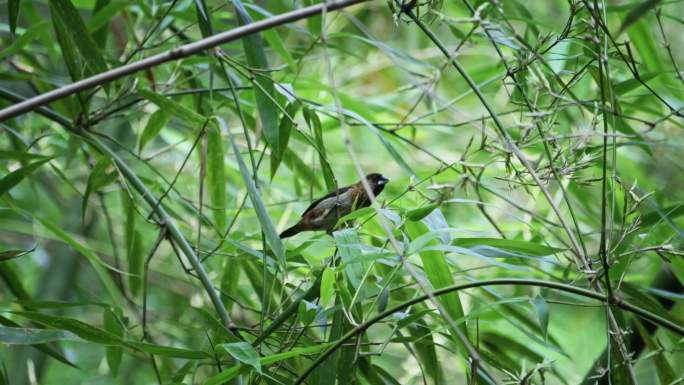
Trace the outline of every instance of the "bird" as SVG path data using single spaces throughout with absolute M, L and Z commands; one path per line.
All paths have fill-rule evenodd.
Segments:
M 302 215 L 298 223 L 286 229 L 280 234 L 280 238 L 287 238 L 304 231 L 319 231 L 324 230 L 328 233 L 331 233 L 339 219 L 357 209 L 369 206 L 371 202 L 361 181 L 357 183 L 349 186 L 340 188 L 312 202 Z M 365 178 L 373 193 L 376 197 L 382 192 L 389 180 L 388 178 L 378 173 L 370 173 Z

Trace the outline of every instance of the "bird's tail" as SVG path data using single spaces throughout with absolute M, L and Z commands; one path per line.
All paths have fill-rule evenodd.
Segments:
M 285 230 L 280 234 L 280 238 L 287 238 L 295 235 L 300 232 L 304 230 L 302 225 L 298 223 L 291 227 Z

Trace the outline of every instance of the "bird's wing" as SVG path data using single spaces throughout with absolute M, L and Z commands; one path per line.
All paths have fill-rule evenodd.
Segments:
M 352 186 L 348 186 L 339 189 L 328 194 L 312 202 L 308 208 L 302 213 L 302 217 L 304 216 L 320 203 L 326 199 L 342 195 L 344 193 L 349 190 Z

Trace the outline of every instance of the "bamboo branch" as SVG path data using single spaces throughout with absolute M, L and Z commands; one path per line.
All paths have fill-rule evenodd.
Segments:
M 327 2 L 299 9 L 223 32 L 170 50 L 75 82 L 15 104 L 0 111 L 0 122 L 10 118 L 15 117 L 34 110 L 49 103 L 88 89 L 109 83 L 114 80 L 164 63 L 181 59 L 238 39 L 251 34 L 323 13 L 336 10 L 367 1 L 369 0 L 328 0 Z
M 110 148 L 95 135 L 87 131 L 82 130 L 75 126 L 66 118 L 48 108 L 41 106 L 34 107 L 43 115 L 58 123 L 71 133 L 80 137 L 101 153 L 110 158 L 128 181 L 133 187 L 149 205 L 160 223 L 165 226 L 169 236 L 186 256 L 191 264 L 225 327 L 231 323 L 228 313 L 197 255 L 188 242 L 173 219 L 166 211 L 162 205 L 157 204 L 157 199 L 129 166 Z M 6 99 L 16 101 L 26 100 L 22 97 L 6 90 L 0 88 L 0 96 Z
M 295 380 L 294 385 L 302 384 L 309 374 L 346 342 L 355 336 L 364 332 L 375 324 L 391 315 L 415 304 L 426 301 L 431 297 L 435 297 L 471 288 L 493 286 L 509 285 L 545 287 L 594 299 L 605 302 L 608 298 L 603 294 L 590 290 L 562 283 L 530 279 L 523 279 L 503 278 L 474 282 L 446 287 L 434 291 L 434 292 L 417 297 L 388 309 L 354 328 L 345 334 L 323 353 Z M 622 301 L 616 301 L 613 305 L 633 313 L 657 325 L 665 328 L 684 337 L 684 327 L 674 323 L 638 306 Z

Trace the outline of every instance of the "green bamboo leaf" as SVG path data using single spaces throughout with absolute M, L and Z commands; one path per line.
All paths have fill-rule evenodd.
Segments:
M 90 195 L 102 188 L 103 188 L 117 180 L 118 174 L 116 170 L 107 170 L 112 166 L 112 162 L 107 158 L 102 158 L 94 165 L 88 178 L 87 185 L 82 202 L 81 212 L 82 214 L 82 222 L 85 223 L 85 215 Z
M 389 302 L 389 295 L 390 293 L 388 287 L 385 287 L 380 293 L 378 297 L 377 308 L 378 313 L 385 311 Z
M 434 340 L 433 341 L 432 331 L 423 318 L 416 321 L 416 323 L 409 326 L 408 329 L 412 338 L 419 341 L 413 344 L 413 347 L 416 353 L 416 357 L 421 364 L 421 366 L 433 380 L 436 385 L 444 384 L 442 371 L 440 363 L 437 357 Z
M 128 265 L 128 273 L 129 271 L 128 282 L 129 286 L 134 295 L 137 295 L 142 287 L 142 277 L 144 266 L 144 261 L 141 231 L 137 227 L 136 222 L 137 213 L 135 207 L 135 202 L 128 194 L 126 190 L 121 192 L 122 205 L 124 216 L 124 243 Z
M 108 28 L 102 28 L 104 25 L 100 25 L 95 31 L 90 25 L 93 18 L 98 13 L 110 3 L 110 0 L 96 0 L 90 18 L 86 24 L 86 29 L 90 32 L 94 42 L 99 49 L 105 49 Z
M 114 300 L 117 305 L 120 298 L 117 288 L 108 272 L 104 268 L 108 268 L 115 271 L 116 269 L 104 263 L 93 251 L 74 239 L 59 226 L 48 220 L 38 217 L 33 217 L 38 221 L 47 229 L 74 249 L 86 258 L 95 271 L 97 276 L 106 290 L 112 300 Z
M 234 358 L 239 361 L 245 364 L 253 367 L 258 373 L 262 373 L 261 370 L 261 364 L 260 360 L 259 355 L 252 345 L 246 342 L 236 342 L 230 343 L 217 345 L 217 349 L 222 349 Z
M 244 182 L 247 189 L 250 199 L 255 210 L 262 229 L 271 248 L 284 271 L 286 267 L 286 262 L 284 250 L 282 242 L 274 226 L 270 217 L 267 212 L 260 195 L 255 185 L 251 175 L 242 157 L 233 137 L 222 119 L 217 118 L 223 130 L 227 132 L 234 153 Z
M 347 278 L 354 288 L 359 288 L 362 283 L 362 278 L 369 267 L 369 263 L 348 263 L 363 254 L 363 246 L 356 230 L 350 228 L 346 228 L 334 232 L 333 234 L 342 262 L 347 264 L 344 268 Z
M 673 219 L 677 218 L 684 215 L 684 202 L 680 202 L 663 208 L 647 212 L 642 216 L 641 221 L 641 225 L 646 227 L 651 226 L 666 218 Z
M 654 362 L 658 378 L 661 384 L 673 384 L 677 383 L 677 376 L 674 369 L 667 360 L 666 355 L 663 351 L 660 344 L 645 328 L 640 320 L 634 320 L 638 331 L 649 351 L 653 352 L 650 358 Z
M 661 73 L 665 71 L 665 68 L 660 57 L 660 51 L 656 43 L 649 23 L 645 20 L 641 19 L 634 22 L 627 32 L 631 43 L 635 48 L 648 71 L 649 72 L 654 72 Z
M 207 185 L 211 201 L 214 222 L 220 231 L 224 231 L 226 227 L 226 206 L 227 202 L 226 189 L 226 181 L 224 159 L 225 150 L 224 149 L 220 128 L 215 125 L 210 125 L 207 129 L 208 140 L 207 153 Z
M 60 48 L 62 57 L 68 72 L 72 80 L 75 81 L 82 79 L 88 71 L 83 65 L 67 26 L 57 14 L 57 12 L 52 10 L 52 3 L 50 3 L 52 24 L 55 31 L 56 39 Z M 74 98 L 65 99 L 65 105 L 70 115 L 75 117 L 88 111 L 88 102 L 84 93 L 78 93 L 75 97 L 79 104 L 74 102 Z
M 333 41 L 336 40 L 355 39 L 375 47 L 380 50 L 389 57 L 396 59 L 407 64 L 411 64 L 420 67 L 435 68 L 428 61 L 416 59 L 406 52 L 395 48 L 382 41 L 363 37 L 355 34 L 342 32 L 337 32 L 333 33 L 329 33 L 327 37 Z
M 158 135 L 161 130 L 171 121 L 172 115 L 168 110 L 160 108 L 151 115 L 140 137 L 138 148 L 139 154 L 149 142 Z
M 366 119 L 359 114 L 355 112 L 348 110 L 343 109 L 343 113 L 348 116 L 349 116 L 362 123 L 372 132 L 376 135 L 388 152 L 402 169 L 411 175 L 415 175 L 415 173 L 401 155 L 396 149 L 390 140 L 385 137 L 377 128 L 376 126 L 371 123 Z
M 278 112 L 279 108 L 275 105 L 276 101 L 273 97 L 276 94 L 274 85 L 270 75 L 266 72 L 262 72 L 270 69 L 261 37 L 259 33 L 255 33 L 246 36 L 242 38 L 243 47 L 249 67 L 262 71 L 255 76 L 255 85 L 254 90 L 257 107 L 262 124 L 265 137 L 268 142 L 272 152 L 278 156 L 282 156 L 284 149 L 280 147 L 280 136 L 278 128 Z M 252 19 L 248 14 L 240 0 L 232 0 L 236 13 L 239 25 L 244 25 L 252 23 Z
M 303 325 L 307 325 L 311 324 L 314 320 L 317 314 L 318 310 L 318 305 L 311 302 L 304 300 L 300 300 L 298 308 L 298 319 Z
M 82 321 L 70 318 L 51 315 L 30 311 L 15 311 L 11 313 L 51 328 L 70 332 L 84 340 L 105 345 L 121 345 L 122 341 L 119 337 L 109 332 L 91 325 Z
M 241 264 L 232 257 L 224 258 L 220 284 L 221 293 L 226 294 L 222 296 L 226 308 L 229 313 L 235 301 L 232 299 L 238 297 L 238 284 L 240 280 Z
M 0 343 L 11 345 L 34 345 L 60 341 L 83 341 L 78 336 L 70 332 L 62 330 L 10 327 L 0 326 Z
M 0 181 L 0 196 L 5 194 L 19 183 L 25 178 L 37 170 L 41 166 L 50 160 L 51 158 L 43 159 L 27 165 L 20 168 L 16 170 L 11 172 L 3 177 Z
M 49 22 L 42 22 L 34 25 L 25 31 L 22 35 L 18 37 L 8 46 L 0 51 L 0 60 L 10 56 L 21 51 L 26 45 L 30 43 L 36 38 L 45 33 L 49 26 Z M 8 5 L 12 3 L 11 0 Z
M 117 1 L 111 2 L 108 0 L 97 0 L 92 15 L 86 23 L 87 30 L 93 35 L 93 38 L 102 50 L 106 45 L 106 40 L 109 29 L 108 24 L 113 17 L 131 4 L 125 1 Z
M 265 39 L 274 51 L 279 55 L 292 71 L 297 71 L 297 65 L 290 52 L 281 39 L 279 34 L 276 29 L 269 29 L 262 32 Z
M 204 0 L 194 0 L 198 23 L 199 24 L 201 33 L 203 37 L 207 37 L 213 35 L 213 29 L 211 25 L 210 12 L 207 8 L 206 4 Z
M 619 35 L 633 24 L 646 15 L 653 9 L 660 4 L 663 0 L 645 0 L 647 1 L 638 2 L 637 5 L 632 8 L 625 17 L 620 27 L 618 34 Z
M 288 147 L 284 152 L 282 161 L 287 167 L 293 171 L 296 176 L 307 184 L 311 183 L 316 188 L 320 188 L 321 186 L 320 182 L 315 173 L 308 164 L 306 164 L 296 152 L 289 148 Z
M 546 301 L 541 295 L 537 295 L 532 301 L 532 303 L 537 313 L 539 323 L 545 339 L 549 338 L 548 337 L 548 327 L 550 315 L 550 309 Z
M 7 4 L 8 10 L 8 16 L 10 28 L 10 32 L 13 36 L 15 34 L 18 17 L 20 6 L 20 0 L 8 0 Z
M 203 351 L 172 347 L 165 346 L 142 342 L 129 340 L 125 340 L 122 346 L 127 347 L 156 355 L 173 358 L 180 358 L 196 360 L 202 359 L 213 358 L 211 354 Z
M 543 356 L 536 352 L 527 344 L 521 343 L 505 334 L 497 331 L 498 332 L 482 332 L 481 337 L 482 343 L 486 346 L 488 351 L 498 356 L 506 356 L 506 351 L 513 355 L 517 358 L 511 362 L 515 364 L 516 368 L 524 357 L 532 362 L 539 362 L 543 361 Z
M 260 358 L 260 366 L 266 366 L 288 359 L 315 354 L 323 351 L 332 345 L 331 343 L 323 343 L 312 346 L 292 349 L 282 353 L 277 353 Z M 205 385 L 215 385 L 224 383 L 237 376 L 242 368 L 242 365 L 236 365 L 223 371 L 216 375 L 209 378 L 205 381 Z
M 425 250 L 418 252 L 423 264 L 423 268 L 428 279 L 434 289 L 438 289 L 444 287 L 449 286 L 454 284 L 453 276 L 451 270 L 443 252 L 434 250 Z M 443 307 L 443 309 L 452 320 L 461 319 L 464 315 L 463 308 L 458 293 L 452 293 L 440 296 L 439 300 Z M 415 240 L 417 238 L 434 230 L 429 228 L 424 222 L 406 222 L 405 227 L 410 237 Z M 456 336 L 456 332 L 453 331 L 453 340 L 461 347 L 462 343 Z M 463 334 L 467 336 L 466 323 L 459 325 Z M 439 244 L 438 238 L 434 238 L 428 244 Z
M 642 82 L 646 83 L 652 79 L 658 77 L 662 73 L 646 73 L 639 75 L 639 79 L 635 78 L 631 78 L 616 84 L 613 87 L 614 92 L 618 95 L 623 95 L 632 90 L 638 87 L 642 86 Z
M 289 50 L 282 41 L 280 34 L 276 29 L 269 29 L 261 32 L 261 34 L 271 47 L 283 60 L 289 66 L 292 71 L 297 71 L 297 66 L 295 61 L 291 55 Z M 250 15 L 254 16 L 255 20 L 259 21 L 267 18 L 274 17 L 275 15 L 254 4 L 247 3 L 245 6 L 251 10 Z M 304 32 L 303 30 L 299 30 L 300 32 Z
M 102 345 L 113 346 L 118 346 L 163 356 L 169 357 L 193 359 L 202 359 L 211 358 L 212 356 L 205 352 L 180 348 L 170 347 L 130 340 L 126 340 L 106 330 L 91 325 L 76 319 L 51 315 L 30 311 L 15 311 L 14 314 L 45 326 L 65 332 L 69 332 L 75 335 L 80 339 Z
M 119 319 L 122 315 L 119 308 L 117 314 L 111 308 L 106 308 L 103 312 L 103 320 L 104 330 L 118 337 L 123 339 L 124 335 L 124 328 Z M 116 377 L 121 361 L 123 353 L 123 349 L 119 346 L 106 346 L 106 357 L 107 363 L 114 377 Z
M 286 108 L 287 115 L 284 114 L 282 118 L 278 129 L 279 131 L 279 141 L 280 139 L 279 147 L 282 151 L 278 153 L 273 153 L 271 157 L 271 179 L 275 176 L 277 170 L 282 160 L 283 154 L 285 154 L 285 149 L 287 149 L 288 144 L 293 125 L 292 119 L 302 104 L 296 101 L 287 105 Z
M 74 302 L 60 301 L 38 300 L 15 300 L 14 302 L 20 305 L 25 308 L 38 309 L 63 309 L 76 307 L 91 306 L 95 306 L 103 308 L 109 308 L 112 306 L 103 302 L 83 301 Z
M 35 154 L 26 152 L 18 151 L 12 151 L 0 150 L 0 159 L 13 160 L 20 160 L 24 161 L 40 159 L 50 159 L 51 157 L 39 154 Z
M 88 31 L 78 11 L 70 0 L 49 0 L 50 7 L 53 18 L 53 23 L 56 17 L 65 26 L 64 30 L 70 37 L 72 42 L 81 56 L 86 67 L 90 72 L 95 74 L 105 72 L 107 68 L 104 56 L 100 51 Z
M 551 255 L 565 251 L 565 249 L 551 247 L 526 241 L 519 240 L 492 238 L 458 238 L 453 240 L 452 244 L 458 246 L 466 248 L 473 248 L 479 246 L 488 246 L 494 248 L 527 255 L 541 257 Z
M 406 218 L 412 221 L 420 221 L 428 215 L 439 206 L 438 202 L 433 204 L 430 204 L 426 206 L 415 209 L 409 210 L 406 214 Z
M 315 110 L 304 107 L 303 112 L 304 117 L 307 124 L 314 134 L 314 138 L 312 145 L 316 150 L 319 156 L 319 160 L 322 169 L 327 191 L 333 191 L 337 189 L 334 174 L 328 161 L 323 136 L 321 122 Z
M 166 112 L 175 116 L 183 120 L 191 126 L 199 128 L 205 124 L 206 120 L 203 116 L 176 102 L 164 96 L 149 90 L 142 89 L 138 91 L 141 96 L 155 104 L 161 109 L 165 110 Z
M 333 297 L 334 293 L 335 275 L 335 269 L 327 268 L 323 271 L 322 276 L 320 290 L 320 300 L 321 306 L 326 307 L 330 302 Z
M 78 369 L 78 366 L 74 364 L 64 357 L 62 353 L 57 350 L 49 345 L 43 344 L 32 345 L 33 348 L 71 367 Z M 21 328 L 21 325 L 5 317 L 0 316 L 0 324 L 3 325 L 15 328 Z M 3 266 L 0 266 L 0 270 L 4 270 L 3 269 Z M 0 271 L 0 273 L 4 272 Z
M 21 257 L 28 254 L 32 252 L 36 249 L 36 248 L 35 244 L 31 249 L 25 250 L 10 250 L 0 251 L 0 262 L 1 262 Z

